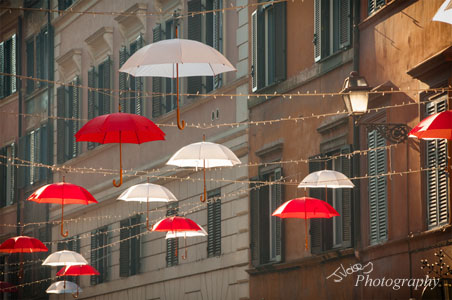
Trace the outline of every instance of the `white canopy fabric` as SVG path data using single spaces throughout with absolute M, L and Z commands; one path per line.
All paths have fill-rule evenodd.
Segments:
M 452 0 L 446 0 L 440 7 L 439 9 L 434 16 L 432 20 L 435 21 L 443 22 L 447 23 L 452 24 Z
M 198 224 L 198 225 L 201 229 L 202 230 L 194 231 L 185 231 L 181 232 L 177 231 L 171 232 L 172 231 L 167 232 L 166 237 L 164 238 L 168 239 L 171 238 L 186 237 L 205 236 L 207 236 L 208 235 L 206 231 Z
M 172 78 L 176 78 L 176 64 L 178 64 L 178 77 L 201 76 L 214 76 L 224 72 L 232 71 L 236 71 L 235 67 L 219 52 L 215 49 L 198 41 L 177 38 L 165 40 L 150 44 L 140 49 L 131 56 L 118 71 L 127 73 L 137 77 L 140 76 L 154 76 Z
M 315 172 L 311 173 L 304 178 L 298 186 L 298 188 L 326 188 L 324 187 L 331 188 L 353 188 L 354 184 L 350 180 L 349 178 L 342 173 L 336 171 L 330 170 L 322 170 Z
M 177 201 L 177 199 L 172 192 L 165 187 L 160 185 L 149 183 L 145 183 L 136 185 L 130 187 L 121 194 L 118 198 L 118 200 L 131 201 L 145 202 L 149 201 L 150 202 L 166 202 Z
M 197 143 L 190 144 L 178 150 L 170 159 L 167 163 L 167 165 L 173 165 L 181 167 L 187 167 L 206 168 L 210 168 L 224 166 L 232 166 L 242 163 L 231 150 L 225 146 L 219 144 L 208 142 L 199 142 Z
M 73 293 L 82 292 L 82 289 L 76 284 L 70 281 L 65 281 L 67 282 L 62 281 L 58 281 L 53 283 L 47 288 L 46 293 L 60 294 L 69 293 Z
M 84 257 L 80 254 L 76 252 L 67 250 L 63 250 L 50 254 L 41 265 L 57 266 L 76 265 L 83 265 L 88 264 L 88 263 Z

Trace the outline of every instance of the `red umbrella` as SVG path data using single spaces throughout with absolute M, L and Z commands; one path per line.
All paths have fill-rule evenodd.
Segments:
M 196 223 L 190 219 L 184 217 L 176 216 L 172 216 L 159 221 L 153 226 L 152 231 L 176 232 L 197 231 L 202 231 L 202 228 Z M 186 238 L 184 235 L 185 247 L 185 256 L 182 256 L 183 260 L 187 258 Z M 177 254 L 177 248 L 176 250 L 176 256 Z
M 77 142 L 86 141 L 91 142 L 95 142 L 103 144 L 110 143 L 119 143 L 120 149 L 120 181 L 118 185 L 114 179 L 112 184 L 117 187 L 121 186 L 123 181 L 122 174 L 122 149 L 121 144 L 124 143 L 140 144 L 146 142 L 165 139 L 165 133 L 151 121 L 145 117 L 133 114 L 119 112 L 119 113 L 108 114 L 99 116 L 87 122 L 75 135 Z
M 299 218 L 303 219 L 320 218 L 330 218 L 335 216 L 339 216 L 339 214 L 331 205 L 324 201 L 319 199 L 308 197 L 303 197 L 290 200 L 284 203 L 280 206 L 273 212 L 272 216 L 276 216 L 282 218 Z M 306 249 L 308 248 L 307 233 L 307 220 L 305 223 L 305 245 Z
M 69 265 L 71 266 L 66 266 L 59 270 L 56 274 L 56 276 L 72 276 L 91 275 L 100 275 L 100 273 L 93 267 L 89 265 Z
M 39 240 L 35 238 L 26 236 L 19 236 L 13 237 L 8 239 L 0 245 L 0 252 L 7 253 L 26 253 L 41 252 L 45 252 L 49 249 Z
M 421 121 L 418 125 L 411 130 L 408 137 L 416 137 L 420 139 L 452 139 L 452 110 L 441 112 L 430 116 Z
M 30 195 L 27 200 L 32 201 L 39 203 L 56 203 L 62 205 L 61 226 L 61 234 L 64 238 L 68 236 L 68 232 L 63 233 L 63 224 L 64 204 L 82 204 L 87 205 L 91 203 L 98 203 L 97 201 L 87 190 L 80 186 L 69 183 L 64 182 L 64 177 L 63 182 L 55 183 L 43 186 Z
M 18 290 L 15 286 L 8 282 L 0 281 L 0 293 L 4 293 L 8 292 L 9 293 L 14 292 L 14 293 L 18 292 Z

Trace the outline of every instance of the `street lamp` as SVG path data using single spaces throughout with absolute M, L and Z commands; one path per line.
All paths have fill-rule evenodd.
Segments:
M 341 92 L 345 105 L 349 113 L 354 116 L 361 116 L 367 113 L 369 98 L 369 92 L 373 90 L 368 84 L 365 77 L 361 76 L 354 70 L 345 80 Z M 368 131 L 377 130 L 385 139 L 393 143 L 402 143 L 408 138 L 409 128 L 407 125 L 398 123 L 397 124 L 387 123 L 367 123 L 359 122 L 359 125 L 365 125 Z

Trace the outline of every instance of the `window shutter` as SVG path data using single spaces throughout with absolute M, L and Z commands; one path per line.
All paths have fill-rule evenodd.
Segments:
M 129 226 L 129 219 L 120 222 L 120 240 L 121 240 L 120 244 L 120 248 L 119 269 L 120 277 L 125 277 L 129 276 L 129 258 L 130 254 L 129 249 L 129 240 L 125 240 L 130 236 L 129 228 L 124 228 Z
M 286 2 L 281 2 L 274 4 L 274 8 L 275 32 L 275 69 L 275 81 L 278 82 L 284 81 L 286 78 Z
M 110 57 L 108 57 L 106 61 L 103 64 L 103 74 L 99 74 L 99 78 L 100 76 L 102 81 L 103 94 L 103 98 L 102 96 L 103 101 L 102 106 L 102 114 L 108 114 L 111 112 L 112 100 L 111 96 L 111 92 L 112 84 L 111 86 L 112 78 L 112 61 Z
M 309 232 L 311 237 L 311 241 L 310 245 L 311 249 L 311 253 L 316 254 L 323 252 L 323 225 L 322 219 L 310 219 L 310 228 Z M 311 157 L 309 163 L 309 174 L 317 171 L 322 170 L 322 162 L 315 161 L 315 157 Z M 310 188 L 309 191 L 309 196 L 315 198 L 320 199 L 324 199 L 324 189 Z
M 368 14 L 370 15 L 376 11 L 382 6 L 384 5 L 386 1 L 384 0 L 368 0 Z
M 0 42 L 0 72 L 3 73 L 4 73 L 4 58 L 5 60 L 4 51 L 4 42 Z M 4 80 L 5 82 L 5 76 L 1 75 L 0 76 L 0 98 L 2 98 L 6 96 L 5 90 Z
M 205 31 L 206 36 L 205 37 L 205 43 L 210 46 L 214 48 L 214 16 L 216 19 L 216 14 L 211 13 L 207 13 L 205 16 L 205 22 L 206 26 Z M 212 76 L 206 76 L 205 79 L 205 83 L 206 93 L 207 93 L 213 90 L 214 81 L 214 77 Z M 205 10 L 210 11 L 212 11 L 213 7 L 213 0 L 206 0 Z
M 213 17 L 213 47 L 220 52 L 223 52 L 222 46 L 223 38 L 223 26 L 222 22 L 223 18 L 223 14 L 221 13 L 216 13 Z M 221 87 L 222 83 L 222 75 L 220 74 L 213 78 L 213 83 L 214 87 L 213 88 L 217 89 Z M 213 9 L 215 10 L 219 10 L 223 8 L 222 1 L 223 0 L 213 0 Z
M 7 167 L 6 162 L 7 164 L 7 157 L 6 159 L 7 153 L 7 148 L 5 147 L 0 149 L 0 207 L 2 207 L 6 206 L 7 190 L 7 183 L 8 185 L 7 178 Z
M 17 64 L 16 57 L 17 53 L 16 44 L 16 34 L 14 34 L 11 39 L 11 60 L 10 65 L 11 63 L 11 73 L 12 75 L 16 75 L 17 73 L 17 67 L 16 62 Z M 11 93 L 15 93 L 17 89 L 16 88 L 17 78 L 13 76 L 11 76 Z
M 9 173 L 10 178 L 9 183 L 10 187 L 9 202 L 7 205 L 10 205 L 16 202 L 15 197 L 15 181 L 16 181 L 15 177 L 16 173 L 16 169 L 13 163 L 15 163 L 16 151 L 16 144 L 12 143 L 10 147 L 11 151 L 10 153 L 11 161 L 9 164 Z
M 135 275 L 139 273 L 140 269 L 141 244 L 141 238 L 140 234 L 141 230 L 140 219 L 141 214 L 131 218 L 129 224 L 133 226 L 130 230 L 130 234 L 131 238 L 130 243 L 130 275 Z
M 27 64 L 27 76 L 30 77 L 34 77 L 34 39 L 32 38 L 26 42 L 26 46 Z M 26 89 L 27 93 L 31 93 L 34 89 L 34 82 L 32 79 L 28 79 L 30 80 L 27 80 L 27 85 Z
M 142 91 L 143 93 L 144 78 L 142 77 L 136 77 L 135 80 L 135 86 L 134 88 L 136 92 L 135 102 L 136 100 L 135 107 L 135 113 L 139 115 L 144 115 L 143 99 L 142 96 L 143 96 Z M 145 42 L 142 34 L 140 34 L 136 42 L 136 50 L 140 49 L 141 48 L 145 45 Z
M 75 135 L 79 128 L 78 124 L 79 124 L 77 120 L 81 117 L 80 110 L 80 89 L 79 84 L 80 86 L 80 79 L 78 75 L 73 81 L 72 83 L 74 84 L 73 90 L 72 101 L 72 116 L 69 116 L 75 119 L 73 120 L 68 121 L 71 122 L 72 126 L 72 132 L 70 137 L 69 138 L 71 141 L 72 146 L 70 150 L 71 150 L 71 154 L 72 154 L 70 158 L 73 158 L 77 156 L 79 151 L 78 146 L 76 142 Z
M 95 250 L 98 246 L 97 240 L 98 238 L 98 230 L 95 230 L 91 232 L 91 251 L 90 256 L 91 260 L 90 261 L 92 266 L 100 272 L 99 267 L 99 265 L 97 259 L 97 250 Z M 99 276 L 94 275 L 90 277 L 90 281 L 91 285 L 93 285 L 97 284 L 97 277 Z
M 198 12 L 202 11 L 201 0 L 192 0 L 188 2 L 188 10 L 189 16 L 187 21 L 188 23 L 188 39 L 194 40 L 202 42 L 202 14 L 196 14 L 191 17 L 190 12 Z M 190 94 L 202 93 L 202 76 L 193 76 L 187 78 L 187 92 Z
M 208 257 L 217 256 L 221 255 L 221 199 L 217 197 L 221 196 L 221 189 L 216 189 L 212 191 L 209 191 L 208 195 L 207 214 L 207 224 L 208 234 L 207 249 Z
M 22 160 L 26 160 L 27 146 L 27 135 L 26 135 L 19 138 L 18 151 L 18 158 Z M 18 181 L 17 185 L 18 189 L 21 189 L 25 187 L 27 183 L 26 175 L 27 173 L 28 167 L 23 166 L 19 166 L 18 171 Z
M 11 74 L 11 61 L 12 53 L 11 48 L 12 45 L 11 40 L 7 40 L 4 44 L 4 57 L 3 61 L 4 65 L 4 72 L 9 74 L 10 72 Z M 5 97 L 11 94 L 11 76 L 4 76 L 3 83 L 4 95 Z
M 36 58 L 35 56 L 36 64 L 36 76 L 38 79 L 42 79 L 43 77 L 42 71 L 43 57 L 44 54 L 42 49 L 43 45 L 42 32 L 36 36 Z M 37 81 L 36 83 L 37 87 L 41 87 L 43 83 L 41 81 Z
M 95 117 L 97 112 L 96 109 L 96 92 L 93 90 L 88 89 L 88 119 L 91 120 Z M 88 72 L 88 87 L 91 88 L 95 88 L 95 68 L 93 67 L 92 66 Z M 96 144 L 92 142 L 88 142 L 87 146 L 88 150 L 96 148 Z
M 314 36 L 313 40 L 314 48 L 314 56 L 315 62 L 319 61 L 321 58 L 321 42 L 322 38 L 321 33 L 321 0 L 314 0 Z
M 160 77 L 152 77 L 152 93 L 153 91 L 152 100 L 152 118 L 156 118 L 162 115 L 162 95 L 161 97 L 162 89 L 162 78 Z M 162 40 L 162 33 L 161 24 L 157 24 L 153 29 L 153 42 L 156 42 Z M 158 93 L 157 95 L 153 93 Z
M 341 215 L 342 221 L 342 247 L 351 247 L 352 245 L 352 189 L 348 188 L 341 189 L 342 197 L 342 211 Z M 345 175 L 350 178 L 352 175 L 352 158 L 341 156 L 341 172 Z M 347 154 L 351 152 L 351 146 L 349 145 L 341 148 L 341 154 Z
M 350 0 L 340 0 L 339 26 L 340 33 L 339 36 L 339 47 L 341 48 L 345 48 L 351 45 L 351 4 Z
M 37 150 L 39 154 L 39 163 L 41 163 L 45 165 L 47 165 L 49 160 L 48 161 L 49 150 L 48 135 L 47 124 L 43 124 L 40 128 L 39 133 L 39 144 L 37 144 Z M 39 175 L 38 176 L 40 181 L 44 181 L 47 180 L 48 169 L 44 167 L 38 167 L 37 170 Z
M 40 151 L 41 147 L 41 139 L 40 128 L 34 130 L 33 139 L 32 137 L 31 144 L 31 150 L 34 154 L 33 159 L 32 158 L 33 163 L 37 163 L 41 161 Z M 40 168 L 36 166 L 33 166 L 33 179 L 33 183 L 40 181 L 39 175 Z
M 123 72 L 119 72 L 119 87 L 120 91 L 121 91 L 119 100 L 122 113 L 123 112 L 129 112 L 128 105 L 127 106 L 128 97 L 128 93 L 126 92 L 127 88 L 127 76 L 129 75 Z M 128 57 L 127 49 L 125 45 L 120 48 L 119 55 L 119 67 L 121 68 L 123 64 L 127 61 Z M 125 98 L 125 100 L 123 99 L 121 98 Z
M 64 85 L 57 88 L 57 117 L 58 115 L 57 124 L 57 163 L 60 164 L 64 163 L 65 159 L 65 122 L 67 122 L 63 119 L 59 119 L 65 117 L 65 112 L 66 98 L 65 100 L 66 93 Z
M 284 234 L 283 225 L 282 219 L 278 217 L 272 217 L 272 232 L 273 236 L 272 239 L 275 243 L 272 243 L 272 248 L 274 244 L 273 254 L 275 255 L 274 260 L 277 262 L 282 262 L 284 253 L 283 250 L 284 242 L 283 238 Z M 272 190 L 272 195 L 271 204 L 270 215 L 282 204 L 283 194 L 283 184 L 275 184 L 271 186 Z M 282 171 L 280 167 L 274 171 L 274 175 L 275 181 L 281 180 L 282 175 Z
M 251 190 L 250 191 L 250 244 L 251 260 L 251 264 L 255 267 L 260 265 L 260 258 L 259 260 L 260 255 L 259 246 L 260 244 L 259 233 L 259 186 L 257 183 L 251 183 L 250 186 Z M 256 181 L 259 179 L 256 177 L 251 179 L 251 181 Z
M 252 91 L 254 92 L 263 87 L 265 81 L 264 56 L 265 50 L 264 21 L 264 17 L 261 9 L 259 8 L 252 13 L 252 55 L 251 59 L 252 63 Z
M 173 266 L 178 264 L 178 238 L 172 238 L 170 239 L 166 239 L 166 247 L 167 245 L 166 257 L 167 267 Z M 168 204 L 167 215 L 167 217 L 175 215 L 177 215 L 178 211 L 178 203 L 170 203 L 172 204 Z

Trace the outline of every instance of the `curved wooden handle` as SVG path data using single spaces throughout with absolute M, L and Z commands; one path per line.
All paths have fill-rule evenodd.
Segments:
M 68 231 L 66 230 L 65 234 L 64 231 L 64 222 L 63 224 L 64 220 L 64 202 L 62 203 L 62 207 L 61 224 L 61 230 L 60 232 L 62 237 L 67 237 L 68 235 Z
M 121 143 L 119 143 L 120 149 L 120 180 L 118 185 L 116 182 L 116 180 L 113 180 L 113 185 L 116 187 L 120 187 L 122 185 L 123 181 L 123 177 L 122 160 L 122 147 Z

